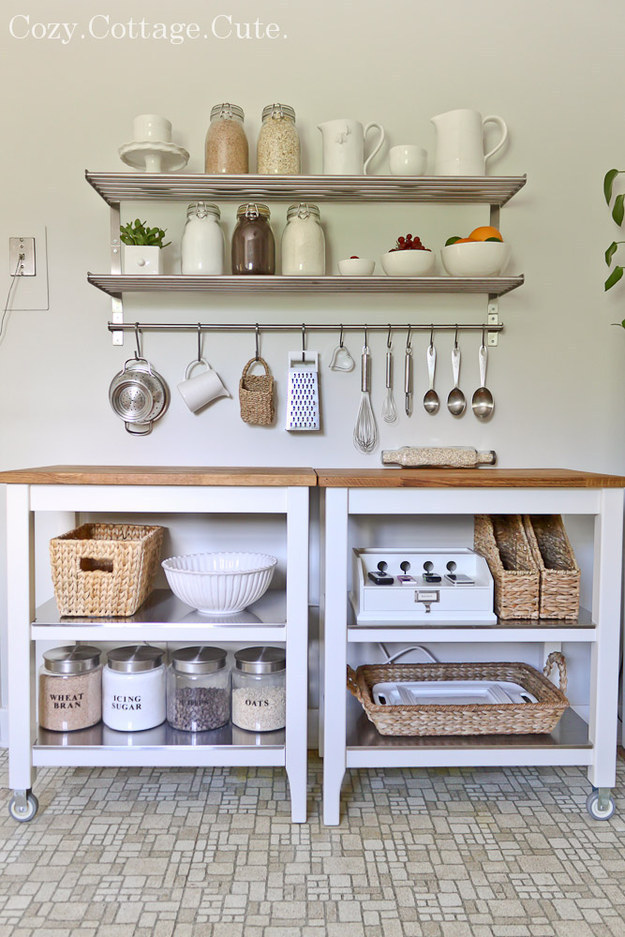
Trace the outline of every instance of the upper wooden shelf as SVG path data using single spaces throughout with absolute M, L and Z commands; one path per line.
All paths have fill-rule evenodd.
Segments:
M 210 199 L 215 200 L 263 200 L 378 201 L 472 203 L 483 203 L 502 206 L 526 184 L 526 176 L 484 176 L 306 175 L 213 175 L 182 173 L 101 173 L 86 171 L 86 179 L 110 206 L 125 200 L 167 199 L 172 200 Z

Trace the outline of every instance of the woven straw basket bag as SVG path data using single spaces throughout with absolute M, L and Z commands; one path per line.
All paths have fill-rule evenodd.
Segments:
M 274 417 L 274 380 L 266 361 L 261 357 L 254 357 L 247 362 L 243 369 L 239 384 L 239 394 L 241 417 L 243 421 L 251 425 L 267 426 L 273 423 Z M 256 362 L 265 368 L 265 374 L 254 375 L 250 374 L 250 370 Z

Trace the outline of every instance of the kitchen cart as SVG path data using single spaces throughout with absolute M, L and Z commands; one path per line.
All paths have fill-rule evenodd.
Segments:
M 39 807 L 32 788 L 38 766 L 285 766 L 290 788 L 292 821 L 306 821 L 309 488 L 317 483 L 312 469 L 257 468 L 89 467 L 56 466 L 0 472 L 0 484 L 6 484 L 8 564 L 8 666 L 9 784 L 13 791 L 9 812 L 17 820 L 31 820 Z M 190 515 L 197 517 L 271 515 L 284 517 L 286 548 L 286 591 L 270 590 L 251 609 L 255 623 L 229 623 L 227 616 L 209 621 L 164 590 L 156 590 L 134 616 L 126 619 L 76 619 L 60 617 L 54 599 L 35 609 L 34 580 L 36 538 L 34 521 L 39 512 L 64 512 L 71 528 L 79 512 L 106 514 L 123 513 L 139 519 L 143 514 Z M 35 644 L 38 640 L 55 641 L 59 644 L 113 642 L 121 644 L 179 642 L 193 644 L 280 644 L 286 647 L 286 730 L 262 734 L 247 733 L 232 726 L 196 737 L 161 727 L 157 743 L 151 730 L 143 742 L 142 733 L 111 733 L 101 726 L 75 733 L 49 733 L 38 728 L 35 704 Z
M 316 470 L 322 491 L 325 534 L 323 621 L 324 642 L 323 693 L 324 821 L 330 825 L 340 823 L 340 789 L 346 768 L 585 765 L 593 789 L 588 796 L 588 812 L 597 819 L 607 819 L 615 811 L 611 793 L 616 773 L 619 646 L 621 599 L 624 477 L 554 469 Z M 576 620 L 500 621 L 467 626 L 449 621 L 430 624 L 382 620 L 355 625 L 349 608 L 348 577 L 351 549 L 366 545 L 353 542 L 350 521 L 360 518 L 414 517 L 457 516 L 512 513 L 586 515 L 594 518 L 592 612 L 581 611 Z M 366 643 L 459 644 L 475 645 L 525 643 L 544 646 L 544 657 L 565 642 L 586 643 L 590 648 L 590 702 L 588 723 L 569 708 L 551 735 L 514 735 L 406 738 L 380 735 L 367 719 L 360 705 L 346 695 L 346 670 L 350 649 Z

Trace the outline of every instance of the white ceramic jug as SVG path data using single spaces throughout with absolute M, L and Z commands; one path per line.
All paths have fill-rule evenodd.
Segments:
M 435 116 L 431 120 L 436 129 L 435 174 L 440 175 L 485 175 L 485 162 L 501 149 L 507 138 L 507 126 L 500 116 L 490 115 L 483 118 L 479 112 L 469 109 L 457 109 Z M 484 128 L 487 123 L 495 123 L 501 129 L 501 139 L 490 151 L 484 153 Z
M 322 134 L 323 146 L 323 173 L 345 175 L 366 173 L 368 164 L 379 150 L 385 138 L 384 130 L 378 123 L 372 122 L 367 124 L 364 128 L 360 122 L 348 119 L 337 119 L 321 123 L 318 127 Z M 365 161 L 364 156 L 364 145 L 366 134 L 373 128 L 377 129 L 380 135 L 379 140 Z

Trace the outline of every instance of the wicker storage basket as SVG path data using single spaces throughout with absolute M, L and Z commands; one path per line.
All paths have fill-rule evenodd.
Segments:
M 531 552 L 522 520 L 521 515 L 475 515 L 474 549 L 486 558 L 494 580 L 495 612 L 501 619 L 539 619 L 539 601 L 540 573 Z
M 523 515 L 523 522 L 530 550 L 540 573 L 540 595 L 539 614 L 540 618 L 575 619 L 579 616 L 580 571 L 560 515 Z
M 266 361 L 261 357 L 256 357 L 249 360 L 243 370 L 239 385 L 239 394 L 241 418 L 245 422 L 252 425 L 272 425 L 274 418 L 274 402 L 273 398 L 274 386 L 274 381 Z M 255 363 L 261 364 L 265 370 L 265 374 L 259 375 L 252 375 L 248 372 Z
M 164 531 L 164 527 L 120 524 L 88 523 L 50 541 L 50 561 L 55 595 L 60 615 L 75 616 L 111 617 L 132 615 L 147 598 L 157 571 Z
M 555 663 L 559 669 L 560 689 L 529 664 L 506 662 L 367 665 L 358 667 L 356 671 L 348 667 L 347 684 L 349 689 L 362 705 L 368 718 L 382 735 L 409 736 L 427 736 L 521 734 L 551 733 L 569 704 L 565 695 L 567 682 L 565 661 L 561 652 L 552 652 L 547 659 L 544 671 L 547 676 Z M 537 698 L 537 703 L 422 705 L 375 705 L 372 695 L 372 687 L 379 682 L 406 682 L 419 680 L 429 681 L 452 680 L 503 680 L 520 684 Z

